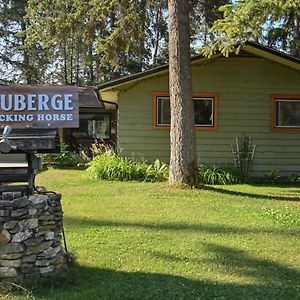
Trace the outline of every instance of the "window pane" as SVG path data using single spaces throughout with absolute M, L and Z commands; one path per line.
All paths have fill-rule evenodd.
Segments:
M 81 135 L 81 137 L 86 137 L 96 139 L 109 139 L 110 137 L 110 115 L 108 114 L 81 114 L 80 117 L 80 128 L 79 128 Z
M 213 98 L 194 98 L 195 121 L 195 126 L 213 126 L 214 122 L 213 115 Z
M 300 127 L 300 100 L 275 100 L 275 111 L 275 127 Z
M 214 98 L 193 98 L 194 102 L 195 120 L 195 125 L 201 127 L 214 127 L 214 118 L 213 114 L 214 110 Z M 156 125 L 161 126 L 161 125 L 170 126 L 170 115 L 171 117 L 170 108 L 170 97 L 157 97 L 157 116 Z
M 169 97 L 158 97 L 157 100 L 157 125 L 170 125 L 171 122 L 170 117 L 171 119 L 170 106 L 170 101 Z

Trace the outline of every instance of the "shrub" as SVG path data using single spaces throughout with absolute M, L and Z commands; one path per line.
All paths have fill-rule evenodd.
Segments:
M 168 165 L 164 163 L 161 163 L 157 158 L 154 163 L 149 165 L 146 170 L 146 181 L 157 182 L 165 181 L 167 179 L 169 170 Z
M 199 182 L 205 184 L 218 184 L 220 185 L 240 183 L 240 178 L 237 172 L 234 168 L 230 167 L 226 167 L 218 168 L 215 166 L 211 167 L 203 165 L 201 165 L 198 169 L 198 174 Z
M 127 157 L 121 157 L 111 150 L 110 150 L 102 154 L 97 155 L 90 163 L 90 166 L 87 170 L 92 178 L 99 179 L 129 181 L 133 180 L 138 181 L 149 181 L 153 182 L 155 181 L 160 182 L 166 180 L 168 168 L 166 164 L 162 164 L 157 159 L 153 164 L 149 165 L 144 162 L 143 163 L 137 162 Z
M 289 176 L 289 180 L 292 182 L 299 182 L 300 180 L 300 173 L 294 173 Z
M 84 165 L 88 162 L 88 158 L 83 151 L 79 154 L 74 152 L 70 152 L 69 149 L 68 145 L 61 143 L 60 148 L 60 152 L 56 153 L 43 154 L 41 155 L 43 162 L 47 167 L 68 168 L 72 168 L 77 167 L 80 165 Z
M 254 156 L 256 146 L 253 142 L 252 138 L 248 136 L 244 133 L 240 138 L 236 137 L 235 141 L 236 141 L 235 145 L 231 145 L 232 149 L 232 153 L 235 166 L 235 167 L 243 181 L 247 179 L 250 171 L 250 167 L 252 163 Z
M 278 171 L 279 170 L 272 170 L 268 171 L 265 175 L 264 174 L 263 181 L 268 183 L 275 184 L 279 182 L 280 177 Z

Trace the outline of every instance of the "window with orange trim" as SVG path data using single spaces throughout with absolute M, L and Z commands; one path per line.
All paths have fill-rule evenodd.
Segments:
M 273 104 L 273 124 L 272 124 L 274 129 L 300 129 L 300 96 L 277 96 L 272 96 Z
M 216 123 L 216 114 L 217 96 L 214 94 L 194 94 L 193 97 L 194 102 L 195 122 L 195 127 L 198 128 L 215 129 L 217 124 Z M 153 123 L 154 127 L 159 128 L 169 128 L 171 120 L 170 107 L 170 97 L 165 94 L 161 95 L 157 94 L 154 97 L 154 118 Z

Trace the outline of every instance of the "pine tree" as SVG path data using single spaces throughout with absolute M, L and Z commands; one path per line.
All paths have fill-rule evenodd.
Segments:
M 194 187 L 197 183 L 197 173 L 196 152 L 195 133 L 194 128 L 195 124 L 192 91 L 190 48 L 190 31 L 189 8 L 188 0 L 176 1 L 178 0 L 169 0 L 169 81 L 171 112 L 171 125 L 170 134 L 171 150 L 169 179 L 169 183 L 174 186 L 185 184 Z
M 95 84 L 101 81 L 140 71 L 148 66 L 150 54 L 147 32 L 149 27 L 148 8 L 148 1 L 144 0 L 122 1 L 81 1 L 67 0 L 63 1 L 45 0 L 29 0 L 28 18 L 32 19 L 32 24 L 29 28 L 27 42 L 30 44 L 39 41 L 45 48 L 55 47 L 57 55 L 57 64 L 59 61 L 60 79 L 66 84 L 76 84 L 81 83 Z
M 214 38 L 208 42 L 206 47 L 202 51 L 204 54 L 209 56 L 220 50 L 225 56 L 232 52 L 238 52 L 241 46 L 249 40 L 255 41 L 284 50 L 294 55 L 299 56 L 300 52 L 300 28 L 299 24 L 300 16 L 300 5 L 299 1 L 289 0 L 266 0 L 262 1 L 252 0 L 236 0 L 234 4 L 222 6 L 220 9 L 223 14 L 223 18 L 217 20 L 212 27 L 210 32 Z
M 121 0 L 117 1 L 109 0 L 102 1 L 48 0 L 28 0 L 29 6 L 27 15 L 31 23 L 27 31 L 27 44 L 40 43 L 45 49 L 52 48 L 55 55 L 53 59 L 54 72 L 52 81 L 62 82 L 66 84 L 96 84 L 104 80 L 111 79 L 141 71 L 148 68 L 152 65 L 158 65 L 167 62 L 168 56 L 167 46 L 168 42 L 167 21 L 167 0 Z M 208 29 L 212 23 L 220 14 L 217 9 L 220 5 L 228 2 L 230 0 L 191 0 L 192 3 L 190 13 L 194 39 L 201 37 L 209 38 Z M 199 35 L 199 31 L 203 32 L 204 27 L 207 33 Z
M 44 74 L 48 64 L 47 56 L 38 43 L 33 43 L 30 47 L 26 47 L 25 41 L 26 39 L 26 30 L 29 24 L 28 20 L 25 19 L 27 4 L 27 0 L 2 0 L 0 4 L 0 62 L 1 68 L 0 77 L 15 83 L 28 83 L 26 84 L 42 83 L 44 78 Z

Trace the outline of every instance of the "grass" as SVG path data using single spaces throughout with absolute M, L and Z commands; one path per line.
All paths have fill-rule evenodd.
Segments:
M 31 298 L 44 299 L 88 300 L 93 299 L 189 299 L 300 299 L 300 187 L 285 187 L 238 185 L 217 187 L 213 185 L 202 190 L 178 189 L 171 189 L 165 184 L 126 182 L 107 182 L 88 179 L 85 171 L 50 170 L 37 176 L 37 183 L 63 194 L 64 222 L 69 251 L 76 257 L 76 264 L 70 268 L 66 277 L 36 284 L 32 289 Z M 7 299 L 29 299 L 30 295 L 22 293 L 18 294 L 8 294 Z

